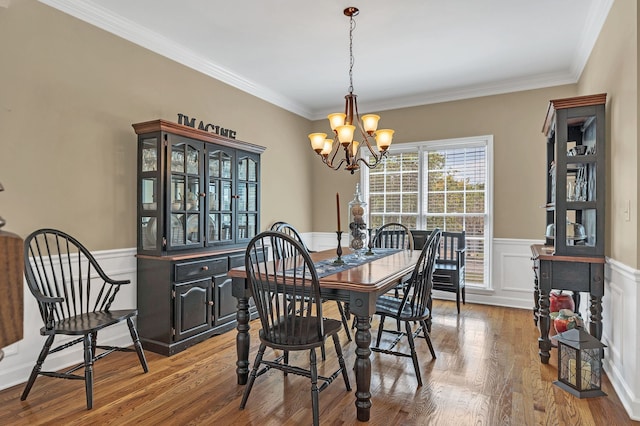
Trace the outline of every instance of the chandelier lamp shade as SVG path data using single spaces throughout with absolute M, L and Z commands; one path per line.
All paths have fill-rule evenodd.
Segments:
M 327 166 L 335 170 L 339 169 L 344 165 L 344 169 L 350 171 L 352 175 L 363 164 L 369 168 L 374 168 L 386 157 L 388 148 L 392 142 L 394 130 L 390 129 L 377 129 L 380 116 L 373 114 L 367 114 L 360 117 L 357 104 L 357 97 L 353 92 L 353 67 L 354 63 L 353 48 L 353 31 L 355 27 L 354 17 L 358 15 L 359 11 L 356 7 L 349 7 L 344 10 L 344 14 L 350 18 L 349 43 L 350 62 L 349 71 L 349 78 L 350 82 L 348 93 L 345 97 L 345 106 L 344 113 L 334 113 L 327 115 L 334 138 L 327 138 L 327 133 L 312 133 L 308 135 L 313 149 Z M 375 139 L 376 148 L 372 145 L 371 139 Z

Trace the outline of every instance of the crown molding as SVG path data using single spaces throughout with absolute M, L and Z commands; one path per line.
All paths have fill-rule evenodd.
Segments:
M 574 58 L 572 69 L 572 73 L 575 77 L 577 83 L 594 47 L 613 4 L 614 0 L 600 0 L 594 2 L 589 11 L 588 17 L 580 38 L 581 42 Z
M 435 92 L 426 92 L 403 97 L 398 97 L 388 100 L 359 102 L 359 109 L 363 111 L 375 112 L 433 104 L 510 93 L 576 83 L 578 79 L 568 71 L 564 73 L 559 73 L 531 76 L 520 79 L 505 80 L 495 83 L 462 87 Z M 332 111 L 327 110 L 314 112 L 312 119 L 316 120 L 326 118 L 326 115 Z
M 90 2 L 71 0 L 38 0 L 42 3 L 138 45 L 175 61 L 236 88 L 282 108 L 307 118 L 311 117 L 311 112 L 298 103 L 271 90 L 219 66 L 179 44 L 159 34 L 142 27 L 135 23 L 96 5 Z
M 90 2 L 71 0 L 39 0 L 40 2 L 170 59 L 286 110 L 311 120 L 324 119 L 329 111 L 309 109 L 291 99 L 216 64 L 158 33 L 153 32 Z M 419 93 L 387 100 L 366 102 L 361 102 L 360 109 L 370 111 L 381 111 L 474 98 L 576 83 L 579 79 L 603 26 L 614 0 L 600 0 L 592 3 L 586 24 L 582 29 L 581 44 L 575 53 L 571 68 L 563 72 L 501 81 L 497 83 L 455 88 L 443 91 Z M 8 7 L 11 0 L 0 0 L 0 6 Z

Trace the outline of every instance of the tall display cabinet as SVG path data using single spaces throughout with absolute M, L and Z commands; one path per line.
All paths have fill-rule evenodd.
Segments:
M 588 320 L 589 332 L 600 340 L 602 333 L 602 300 L 604 289 L 606 139 L 605 126 L 606 93 L 550 101 L 543 128 L 546 139 L 547 167 L 547 197 L 545 206 L 546 220 L 545 245 L 532 245 L 534 268 L 534 319 L 540 327 L 539 354 L 543 363 L 548 363 L 552 346 L 549 337 L 549 294 L 552 289 L 573 291 L 577 310 L 581 293 L 589 293 Z
M 227 276 L 228 270 L 244 264 L 244 247 L 260 230 L 260 157 L 264 147 L 232 139 L 162 120 L 133 124 L 138 140 L 137 264 L 138 330 L 145 349 L 166 355 L 172 355 L 215 334 L 219 334 L 235 327 L 235 299 L 231 293 L 231 280 Z

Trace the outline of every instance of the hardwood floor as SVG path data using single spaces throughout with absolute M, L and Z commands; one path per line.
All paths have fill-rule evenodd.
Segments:
M 604 425 L 640 425 L 630 420 L 606 377 L 603 377 L 603 389 L 609 396 L 579 400 L 551 383 L 557 378 L 557 353 L 553 351 L 550 365 L 541 365 L 537 351 L 537 330 L 533 324 L 531 311 L 471 304 L 463 305 L 461 315 L 456 314 L 455 302 L 436 301 L 434 305 L 434 321 L 431 335 L 438 358 L 432 361 L 424 338 L 418 340 L 424 386 L 418 389 L 411 360 L 382 354 L 372 354 L 372 407 L 370 425 Z M 244 386 L 236 385 L 235 366 L 235 331 L 214 337 L 179 354 L 168 358 L 147 351 L 150 372 L 144 375 L 135 354 L 112 354 L 95 365 L 94 409 L 86 410 L 83 382 L 38 377 L 27 401 L 19 401 L 23 385 L 0 391 L 0 425 L 62 424 L 67 425 L 109 424 L 224 425 L 294 425 L 311 423 L 311 404 L 308 379 L 292 375 L 283 378 L 281 372 L 271 371 L 257 379 L 244 411 L 238 409 Z M 349 371 L 353 392 L 346 392 L 343 381 L 338 379 L 320 395 L 320 416 L 322 425 L 365 424 L 357 422 L 354 403 L 355 376 Z M 347 365 L 353 365 L 355 344 L 341 335 Z M 326 369 L 335 368 L 337 363 L 332 343 L 327 343 Z M 253 321 L 251 363 L 255 355 L 259 322 Z M 325 314 L 339 318 L 335 303 L 325 303 Z M 307 353 L 295 357 L 301 364 L 308 363 Z

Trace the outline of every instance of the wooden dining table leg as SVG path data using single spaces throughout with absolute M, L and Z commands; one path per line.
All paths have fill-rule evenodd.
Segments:
M 355 342 L 357 346 L 356 351 L 355 371 L 356 379 L 356 397 L 357 419 L 360 421 L 369 421 L 370 416 L 371 400 L 370 386 L 371 382 L 371 365 L 370 356 L 371 352 L 370 347 L 371 340 L 369 316 L 363 316 L 356 314 L 356 331 Z
M 246 279 L 238 278 L 233 278 L 232 289 L 233 294 L 238 301 L 236 317 L 237 321 L 237 334 L 236 339 L 237 359 L 236 364 L 237 384 L 244 385 L 247 383 L 249 370 L 249 353 L 250 345 L 249 322 L 250 318 L 249 309 L 249 297 L 246 283 Z

